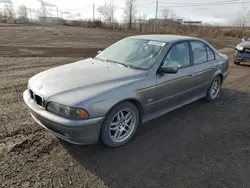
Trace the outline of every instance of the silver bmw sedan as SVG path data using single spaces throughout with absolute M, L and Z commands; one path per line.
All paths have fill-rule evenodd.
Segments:
M 92 144 L 101 141 L 109 147 L 117 147 L 122 145 L 129 141 L 135 133 L 139 125 L 158 117 L 178 108 L 203 98 L 209 101 L 215 100 L 218 96 L 222 85 L 228 74 L 228 57 L 220 53 L 210 44 L 206 41 L 198 38 L 174 35 L 141 35 L 124 38 L 102 51 L 99 51 L 95 57 L 53 68 L 40 73 L 30 78 L 28 82 L 28 89 L 23 93 L 23 97 L 33 119 L 44 128 L 50 131 L 56 136 L 69 142 L 76 144 Z

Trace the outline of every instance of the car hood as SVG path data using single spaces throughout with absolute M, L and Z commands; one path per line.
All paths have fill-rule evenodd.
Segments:
M 36 75 L 31 78 L 30 79 L 28 84 L 30 89 L 31 89 L 36 93 L 48 100 L 54 100 L 61 103 L 66 104 L 71 104 L 77 101 L 92 97 L 110 88 L 116 87 L 125 83 L 128 83 L 146 76 L 147 71 L 138 70 L 125 67 L 121 65 L 113 63 L 109 63 L 97 60 L 91 58 L 61 66 L 47 70 Z M 69 94 L 71 95 L 64 95 Z
M 250 48 L 250 41 L 245 41 L 241 43 L 240 42 L 240 46 L 244 47 L 245 48 Z

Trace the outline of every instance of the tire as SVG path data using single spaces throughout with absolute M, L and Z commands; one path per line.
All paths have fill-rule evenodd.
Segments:
M 234 64 L 237 65 L 241 64 L 240 63 L 240 61 L 236 60 L 234 60 Z
M 212 82 L 208 90 L 207 89 L 206 100 L 208 101 L 212 101 L 216 99 L 219 95 L 221 88 L 222 80 L 220 76 L 218 75 L 217 75 Z M 217 82 L 218 86 L 217 85 L 217 89 L 215 92 L 215 87 L 216 83 L 214 82 Z
M 100 135 L 100 139 L 103 143 L 109 147 L 118 147 L 128 142 L 136 132 L 139 122 L 139 112 L 136 106 L 133 104 L 129 102 L 123 102 L 114 107 L 108 114 L 106 118 L 103 123 Z
M 240 64 L 240 60 L 237 59 L 238 55 L 239 57 L 239 52 L 236 50 L 234 54 L 234 63 L 235 65 L 239 65 Z

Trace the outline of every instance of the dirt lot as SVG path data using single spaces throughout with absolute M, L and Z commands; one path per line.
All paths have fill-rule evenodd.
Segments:
M 52 67 L 82 59 L 87 56 L 94 55 L 98 50 L 131 33 L 113 32 L 106 30 L 58 27 L 59 28 L 45 27 L 1 27 L 0 44 L 0 160 L 0 186 L 4 188 L 27 187 L 34 188 L 39 187 L 53 188 L 62 187 L 68 188 L 95 187 L 134 187 L 138 188 L 157 187 L 177 188 L 182 187 L 199 188 L 204 187 L 219 188 L 223 187 L 227 188 L 234 187 L 241 188 L 250 187 L 250 119 L 249 115 L 250 93 L 250 66 L 236 66 L 230 63 L 230 74 L 224 86 L 219 99 L 211 103 L 200 101 L 177 110 L 167 115 L 140 126 L 136 135 L 129 143 L 122 147 L 115 149 L 109 149 L 100 144 L 89 146 L 76 146 L 59 142 L 56 138 L 36 124 L 31 118 L 22 100 L 22 92 L 26 89 L 28 78 L 41 71 Z M 208 39 L 214 46 L 231 56 L 233 48 L 238 41 L 230 39 Z

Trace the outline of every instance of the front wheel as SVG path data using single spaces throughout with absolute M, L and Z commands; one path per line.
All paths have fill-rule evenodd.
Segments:
M 234 64 L 239 65 L 241 61 L 237 58 L 239 57 L 239 52 L 236 50 L 234 54 Z
M 238 60 L 234 60 L 234 64 L 237 65 L 241 64 L 240 63 L 240 61 Z
M 216 76 L 212 82 L 212 83 L 208 90 L 207 91 L 206 100 L 211 101 L 216 99 L 219 95 L 219 94 L 221 87 L 222 80 L 220 76 L 218 76 L 220 75 Z
M 110 147 L 117 147 L 122 145 L 129 141 L 135 133 L 139 123 L 139 114 L 138 110 L 136 106 L 129 102 L 124 102 L 114 107 L 108 114 L 103 124 L 101 131 L 101 141 L 106 145 Z

